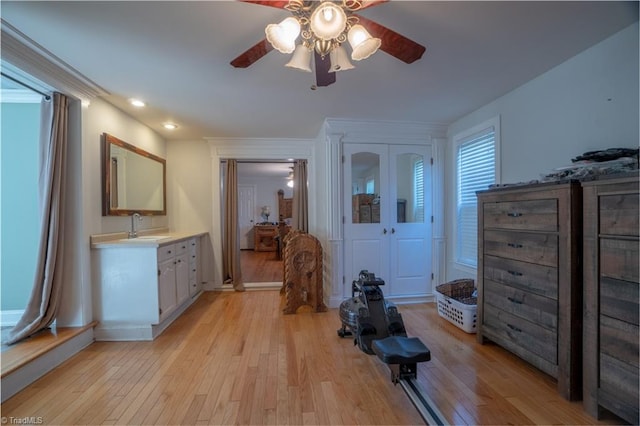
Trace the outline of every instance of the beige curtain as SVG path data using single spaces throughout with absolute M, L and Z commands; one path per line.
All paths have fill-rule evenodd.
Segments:
M 308 232 L 308 190 L 307 186 L 308 182 L 307 164 L 307 160 L 296 160 L 294 163 L 293 178 L 294 176 L 293 198 L 292 203 L 293 228 L 298 229 L 304 232 Z
M 67 168 L 68 98 L 60 93 L 54 93 L 51 100 L 43 100 L 40 137 L 40 175 L 39 179 L 41 216 L 40 225 L 41 233 L 33 287 L 27 306 L 21 318 L 16 325 L 9 333 L 6 343 L 13 344 L 51 325 L 56 318 L 61 298 L 63 282 L 64 225 L 65 185 Z
M 244 286 L 242 280 L 240 261 L 240 247 L 238 215 L 238 193 L 237 170 L 237 160 L 227 160 L 225 180 L 224 213 L 223 246 L 223 271 L 225 283 L 232 283 L 235 291 L 244 291 Z

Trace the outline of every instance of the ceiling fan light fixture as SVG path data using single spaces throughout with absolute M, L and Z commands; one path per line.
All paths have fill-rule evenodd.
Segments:
M 285 66 L 307 72 L 312 72 L 311 65 L 312 51 L 308 47 L 303 44 L 301 44 L 296 47 L 291 59 Z
M 266 27 L 265 32 L 267 39 L 275 49 L 282 53 L 292 53 L 295 49 L 295 42 L 300 32 L 300 24 L 296 18 L 292 17 L 286 18 L 278 24 L 271 24 Z
M 347 16 L 342 8 L 330 1 L 325 1 L 316 8 L 311 15 L 309 22 L 310 27 L 316 37 L 322 40 L 331 40 L 336 38 L 345 31 L 347 23 Z
M 381 44 L 381 39 L 372 37 L 366 29 L 361 24 L 355 24 L 349 31 L 348 36 L 348 40 L 352 48 L 352 53 L 351 58 L 356 61 L 362 60 L 367 58 L 376 52 L 379 48 Z
M 337 45 L 330 53 L 330 58 L 331 64 L 329 72 L 346 71 L 354 68 L 354 66 L 349 60 L 346 50 L 342 45 Z

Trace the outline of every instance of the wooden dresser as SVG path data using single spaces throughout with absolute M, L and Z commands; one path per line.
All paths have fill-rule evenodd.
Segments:
M 254 225 L 254 251 L 276 251 L 278 246 L 276 238 L 279 232 L 277 225 Z
M 631 176 L 608 178 L 583 183 L 584 215 L 584 369 L 583 374 L 584 388 L 583 403 L 586 411 L 598 419 L 603 407 L 632 424 L 639 424 L 639 294 L 639 194 L 638 173 Z
M 582 314 L 580 254 L 581 216 L 582 199 L 579 182 L 513 186 L 478 192 L 478 324 L 477 339 L 482 344 L 488 339 L 500 345 L 557 379 L 558 391 L 564 398 L 573 400 L 581 398 L 581 326 Z

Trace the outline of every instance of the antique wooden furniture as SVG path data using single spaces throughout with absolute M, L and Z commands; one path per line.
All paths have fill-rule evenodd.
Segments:
M 283 310 L 284 314 L 294 314 L 300 306 L 309 305 L 317 312 L 323 312 L 327 310 L 323 300 L 323 285 L 322 248 L 318 239 L 308 233 L 292 232 L 286 239 L 284 262 L 284 284 L 285 306 Z
M 278 234 L 278 225 L 254 225 L 254 251 L 276 251 L 277 247 L 277 243 L 276 238 Z
M 293 217 L 292 204 L 292 198 L 284 198 L 284 190 L 279 189 L 277 193 L 278 199 L 278 207 L 279 221 L 283 221 L 286 219 Z
M 581 232 L 581 191 L 578 182 L 515 186 L 478 192 L 478 324 L 477 339 L 482 344 L 487 338 L 500 345 L 557 379 L 558 392 L 564 397 L 572 400 L 581 398 L 581 296 L 579 258 L 579 240 Z
M 639 194 L 638 173 L 631 176 L 608 178 L 583 183 L 584 215 L 584 345 L 583 403 L 585 411 L 599 419 L 603 407 L 632 424 L 639 424 L 639 293 Z

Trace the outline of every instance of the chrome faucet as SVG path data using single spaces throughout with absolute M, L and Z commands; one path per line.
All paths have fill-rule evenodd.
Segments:
M 138 213 L 133 213 L 131 216 L 131 229 L 128 233 L 128 238 L 137 238 L 137 231 L 135 222 L 137 218 L 138 221 L 142 221 L 142 216 Z

